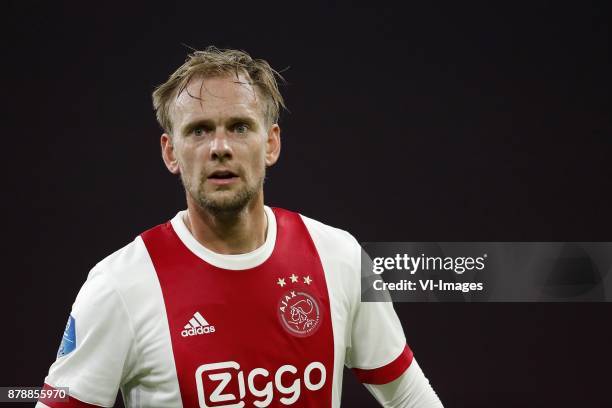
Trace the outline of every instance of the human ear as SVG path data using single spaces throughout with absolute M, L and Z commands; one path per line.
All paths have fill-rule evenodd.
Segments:
M 265 163 L 267 167 L 274 165 L 277 161 L 279 157 L 281 148 L 281 144 L 280 135 L 281 131 L 278 124 L 273 124 L 268 131 L 266 142 L 266 148 Z
M 176 157 L 174 149 L 174 144 L 170 135 L 164 132 L 161 137 L 160 141 L 163 161 L 168 169 L 171 173 L 176 175 L 180 174 L 180 170 L 177 157 Z

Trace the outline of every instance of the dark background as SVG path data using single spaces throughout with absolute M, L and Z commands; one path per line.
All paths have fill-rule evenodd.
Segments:
M 610 7 L 604 2 L 507 2 L 503 5 L 457 2 L 402 6 L 360 6 L 345 4 L 238 3 L 104 3 L 10 2 L 3 5 L 3 201 L 3 362 L 0 385 L 40 386 L 55 356 L 73 299 L 92 265 L 149 227 L 165 221 L 185 206 L 179 182 L 167 172 L 160 158 L 159 134 L 149 95 L 187 56 L 186 44 L 199 49 L 209 45 L 240 48 L 284 71 L 288 84 L 282 88 L 291 112 L 282 115 L 283 151 L 266 184 L 266 203 L 291 209 L 349 231 L 361 241 L 611 241 L 611 112 Z M 396 304 L 415 355 L 447 407 L 611 407 L 610 366 L 612 360 L 611 307 L 610 303 L 498 304 Z M 346 407 L 376 407 L 366 391 L 347 374 L 343 402 Z

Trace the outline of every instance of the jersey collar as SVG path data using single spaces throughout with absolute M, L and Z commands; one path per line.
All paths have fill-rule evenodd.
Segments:
M 186 210 L 178 212 L 174 218 L 170 221 L 173 228 L 179 238 L 188 249 L 197 256 L 206 262 L 219 268 L 233 270 L 241 270 L 253 268 L 260 265 L 268 259 L 272 253 L 275 245 L 277 230 L 276 218 L 272 210 L 268 206 L 264 206 L 265 213 L 268 221 L 267 235 L 264 244 L 253 251 L 243 254 L 230 255 L 220 254 L 212 251 L 202 245 L 196 240 L 183 222 L 183 216 Z

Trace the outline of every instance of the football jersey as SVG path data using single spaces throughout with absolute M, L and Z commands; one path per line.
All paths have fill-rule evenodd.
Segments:
M 361 303 L 361 249 L 357 241 L 348 233 L 287 210 L 265 207 L 268 227 L 264 244 L 252 252 L 236 255 L 221 255 L 207 249 L 192 236 L 183 221 L 184 210 L 166 223 L 146 231 L 129 244 L 97 264 L 90 272 L 74 303 L 58 355 L 45 380 L 45 388 L 69 387 L 70 402 L 40 401 L 39 406 L 64 407 L 112 406 L 120 388 L 126 407 L 339 407 L 344 365 L 352 369 L 362 383 L 383 384 L 393 381 L 408 369 L 412 361 L 412 353 L 407 345 L 400 322 L 391 303 Z

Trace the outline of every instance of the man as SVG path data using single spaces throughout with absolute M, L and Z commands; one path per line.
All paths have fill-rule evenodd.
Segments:
M 262 407 L 291 405 L 299 407 L 339 407 L 343 365 L 350 367 L 384 407 L 438 407 L 442 406 L 407 347 L 401 325 L 390 303 L 360 303 L 360 246 L 350 234 L 289 211 L 265 207 L 263 196 L 264 171 L 278 160 L 281 148 L 278 114 L 283 102 L 276 83 L 275 73 L 265 61 L 255 60 L 242 51 L 209 48 L 195 53 L 152 94 L 157 117 L 164 131 L 161 140 L 162 157 L 169 171 L 181 177 L 188 205 L 170 221 L 143 233 L 134 241 L 94 266 L 76 299 L 57 358 L 45 380 L 45 388 L 69 387 L 70 402 L 41 401 L 38 406 L 63 407 L 112 406 L 118 389 L 122 391 L 126 407 Z

